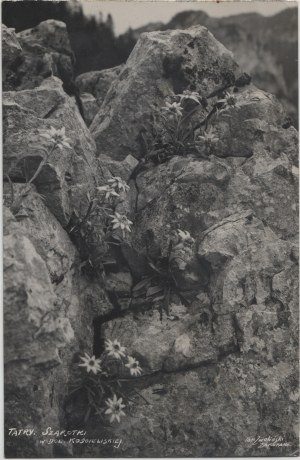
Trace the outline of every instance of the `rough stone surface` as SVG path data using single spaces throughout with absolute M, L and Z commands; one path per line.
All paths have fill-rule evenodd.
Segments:
M 14 63 L 22 51 L 20 44 L 17 39 L 14 29 L 8 28 L 4 25 L 2 25 L 2 76 L 4 87 L 7 74 L 9 71 L 10 66 Z
M 123 318 L 112 321 L 104 328 L 104 335 L 109 338 L 114 330 L 118 330 L 120 322 L 125 331 L 122 335 L 122 341 L 131 356 L 136 354 L 146 375 L 160 371 L 172 372 L 190 369 L 212 362 L 217 362 L 220 355 L 235 351 L 237 344 L 233 326 L 233 320 L 230 314 L 222 316 L 222 319 L 212 322 L 211 313 L 201 306 L 192 314 L 181 304 L 171 304 L 169 317 L 161 319 L 158 311 L 131 315 L 127 315 L 125 321 Z M 158 346 L 152 346 L 155 342 Z
M 99 109 L 103 102 L 110 87 L 122 70 L 124 66 L 121 65 L 116 67 L 99 71 L 93 71 L 85 73 L 80 75 L 76 78 L 75 82 L 81 94 L 87 93 L 91 93 L 95 98 L 97 102 Z
M 180 280 L 180 286 L 186 295 L 187 305 L 183 305 L 174 297 L 168 313 L 147 309 L 148 300 L 144 293 L 134 301 L 135 312 L 119 319 L 114 319 L 103 326 L 103 333 L 107 338 L 115 331 L 122 331 L 119 337 L 130 353 L 139 360 L 143 373 L 138 381 L 139 391 L 146 401 L 137 396 L 134 404 L 128 404 L 127 410 L 133 418 L 124 419 L 115 433 L 125 439 L 122 455 L 135 456 L 143 455 L 150 456 L 270 455 L 270 451 L 244 441 L 249 436 L 284 436 L 289 446 L 273 448 L 277 455 L 296 451 L 298 436 L 295 425 L 298 409 L 294 406 L 298 341 L 297 272 L 297 250 L 294 242 L 298 231 L 297 192 L 297 134 L 294 128 L 283 129 L 284 111 L 275 98 L 250 85 L 237 92 L 238 107 L 231 110 L 229 117 L 216 117 L 211 123 L 219 139 L 214 155 L 202 160 L 190 156 L 173 158 L 162 164 L 147 163 L 132 181 L 137 193 L 129 196 L 127 205 L 134 221 L 130 248 L 123 246 L 123 253 L 137 281 L 148 275 L 147 257 L 154 261 L 159 253 L 166 257 L 170 235 L 177 229 L 188 231 L 195 240 L 198 259 L 183 274 L 196 284 L 187 284 L 184 276 Z M 124 131 L 119 131 L 122 121 L 131 117 L 114 118 L 114 104 L 130 106 L 134 93 L 128 83 L 135 82 L 137 90 L 141 81 L 147 86 L 148 77 L 139 73 L 148 57 L 141 53 L 155 42 L 157 54 L 151 53 L 151 71 L 156 72 L 161 62 L 160 49 L 170 37 L 181 37 L 182 32 L 150 33 L 141 37 L 123 72 L 110 90 L 102 108 L 107 104 L 106 117 L 99 126 L 101 110 L 90 127 L 96 140 L 101 138 L 103 152 L 110 139 L 110 131 L 116 130 L 123 138 L 114 146 L 107 147 L 114 159 L 123 159 L 118 145 L 130 145 L 137 158 L 141 153 Z M 141 94 L 138 103 L 143 104 L 144 114 L 150 113 L 148 107 L 159 100 L 157 87 L 164 84 L 164 95 L 182 90 L 170 88 L 162 76 L 157 82 L 151 73 L 150 77 L 155 83 L 155 94 Z M 99 141 L 98 154 L 102 152 Z
M 110 446 L 76 445 L 60 451 L 31 439 L 15 442 L 8 438 L 6 449 L 10 456 L 45 457 L 62 456 L 85 457 L 140 457 L 295 456 L 298 451 L 298 306 L 297 133 L 295 129 L 283 127 L 284 113 L 276 98 L 250 85 L 237 91 L 238 107 L 230 109 L 229 117 L 217 116 L 209 120 L 219 139 L 213 154 L 203 159 L 189 154 L 173 157 L 159 164 L 147 160 L 138 137 L 153 108 L 162 106 L 164 99 L 188 88 L 206 94 L 241 73 L 228 51 L 204 28 L 198 27 L 183 31 L 166 31 L 143 35 L 124 68 L 111 86 L 91 129 L 97 147 L 79 115 L 73 100 L 64 93 L 56 77 L 44 81 L 38 88 L 4 93 L 4 173 L 18 159 L 25 157 L 32 173 L 42 155 L 40 148 L 48 143 L 39 134 L 64 126 L 71 146 L 50 158 L 39 181 L 35 181 L 15 218 L 5 207 L 4 248 L 6 395 L 7 426 L 58 426 L 63 429 L 79 425 L 88 431 L 87 438 L 121 438 L 120 449 Z M 81 421 L 86 411 L 85 401 L 70 401 L 68 390 L 79 355 L 85 352 L 101 355 L 105 338 L 120 340 L 128 354 L 139 361 L 143 373 L 135 379 L 126 367 L 120 369 L 126 417 L 108 427 L 93 412 L 87 422 Z M 111 175 L 120 177 L 130 185 L 129 193 L 122 192 L 114 210 L 132 220 L 131 232 L 102 255 L 103 269 L 86 272 L 87 259 L 82 260 L 78 240 L 64 230 L 74 210 L 83 218 L 87 208 L 87 191 L 93 196 L 96 187 L 106 184 Z M 9 171 L 15 194 L 22 188 L 26 170 L 21 163 Z M 283 436 L 285 446 L 265 447 L 248 439 Z M 5 181 L 4 201 L 8 208 L 11 204 L 11 183 Z M 104 232 L 99 222 L 99 237 Z
M 293 8 L 286 8 L 273 16 L 264 16 L 258 13 L 247 13 L 220 18 L 212 17 L 202 11 L 184 11 L 177 14 L 166 24 L 160 23 L 150 23 L 143 27 L 126 32 L 135 42 L 143 32 L 149 32 L 157 30 L 186 29 L 196 25 L 201 25 L 207 27 L 217 40 L 232 52 L 237 62 L 243 70 L 251 74 L 253 81 L 259 88 L 274 94 L 279 98 L 295 121 L 297 127 L 298 107 L 298 102 L 297 62 L 298 36 L 297 7 Z
M 94 189 L 97 182 L 97 166 L 95 156 L 95 145 L 83 121 L 73 100 L 64 93 L 60 80 L 54 77 L 44 81 L 38 88 L 13 92 L 7 92 L 3 94 L 4 173 L 9 173 L 12 180 L 22 181 L 26 177 L 22 161 L 26 162 L 26 173 L 28 180 L 32 177 L 45 153 L 51 149 L 51 141 L 42 137 L 51 127 L 58 129 L 64 126 L 72 148 L 57 149 L 52 153 L 35 182 L 39 193 L 45 196 L 47 205 L 63 225 L 67 225 L 74 208 L 81 215 L 85 214 L 87 207 L 86 193 Z M 24 153 L 24 145 L 28 146 Z
M 8 209 L 4 206 L 4 244 L 5 248 L 4 265 L 4 284 L 5 374 L 6 428 L 29 426 L 39 432 L 49 426 L 58 427 L 65 416 L 62 406 L 67 394 L 72 362 L 77 355 L 93 348 L 93 320 L 100 315 L 107 314 L 111 308 L 108 298 L 99 284 L 88 280 L 81 273 L 79 267 L 80 261 L 78 253 L 60 224 L 37 195 L 31 194 L 24 201 L 22 211 L 24 217 L 16 221 Z M 36 437 L 26 439 L 9 437 L 5 453 L 10 456 L 53 456 L 53 446 L 41 445 Z
M 83 107 L 83 111 L 84 119 L 88 127 L 91 124 L 95 116 L 98 112 L 99 108 L 97 101 L 93 95 L 89 93 L 83 93 L 80 95 L 80 99 Z
M 217 42 L 207 29 L 202 27 L 194 27 L 187 31 L 157 32 L 142 35 L 123 69 L 109 90 L 101 108 L 90 127 L 91 132 L 96 142 L 98 155 L 103 154 L 109 155 L 116 160 L 123 160 L 129 153 L 138 158 L 144 155 L 141 142 L 140 131 L 149 120 L 151 113 L 155 108 L 163 105 L 165 96 L 181 93 L 187 89 L 193 89 L 205 95 L 227 82 L 229 77 L 233 75 L 237 68 L 230 52 Z
M 73 76 L 73 56 L 65 24 L 59 21 L 53 20 L 48 20 L 41 23 L 32 29 L 25 30 L 17 34 L 17 39 L 22 48 L 22 52 L 13 66 L 10 66 L 10 73 L 4 82 L 4 90 L 12 90 L 31 89 L 40 85 L 43 80 L 53 75 L 58 76 L 68 86 L 72 80 Z

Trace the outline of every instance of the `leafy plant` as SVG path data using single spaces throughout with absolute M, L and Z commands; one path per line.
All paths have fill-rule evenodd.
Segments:
M 194 91 L 184 91 L 183 94 L 179 94 L 166 98 L 165 105 L 152 114 L 151 126 L 144 127 L 140 134 L 146 151 L 146 161 L 152 161 L 160 163 L 166 161 L 174 155 L 182 155 L 192 154 L 202 158 L 208 158 L 211 154 L 215 153 L 219 139 L 217 134 L 213 129 L 212 124 L 214 120 L 222 116 L 229 117 L 232 110 L 239 110 L 241 99 L 238 93 L 238 86 L 243 86 L 250 83 L 251 79 L 247 74 L 242 82 L 233 80 L 222 88 L 217 88 L 205 97 Z M 203 119 L 199 120 L 197 114 L 201 109 L 207 112 Z M 214 99 L 209 112 L 208 110 L 208 99 Z
M 193 255 L 193 246 L 195 241 L 191 236 L 189 232 L 177 229 L 169 242 L 167 256 L 158 256 L 155 261 L 148 258 L 148 267 L 149 275 L 134 286 L 132 295 L 136 298 L 142 296 L 153 303 L 159 303 L 161 315 L 161 317 L 164 309 L 169 316 L 169 306 L 174 293 L 186 304 L 186 300 L 178 284 L 176 277 L 176 272 L 185 270 L 189 260 Z

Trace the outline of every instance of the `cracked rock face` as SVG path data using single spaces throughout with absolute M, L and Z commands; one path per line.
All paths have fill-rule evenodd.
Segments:
M 121 455 L 140 456 L 270 455 L 268 449 L 260 449 L 244 440 L 249 436 L 282 436 L 288 440 L 290 452 L 296 449 L 298 435 L 293 427 L 298 408 L 293 403 L 296 380 L 298 338 L 297 281 L 296 235 L 298 230 L 297 215 L 297 131 L 293 128 L 283 128 L 285 116 L 283 109 L 275 98 L 250 84 L 236 93 L 238 104 L 228 117 L 218 117 L 211 123 L 219 139 L 214 155 L 204 160 L 176 156 L 159 165 L 146 164 L 130 184 L 137 192 L 128 196 L 128 208 L 134 221 L 129 248 L 123 247 L 123 253 L 137 280 L 148 274 L 147 257 L 154 261 L 158 254 L 166 255 L 170 234 L 177 229 L 188 231 L 196 241 L 197 261 L 189 262 L 179 282 L 187 304 L 183 305 L 174 295 L 168 314 L 159 315 L 158 311 L 143 310 L 148 301 L 144 294 L 134 302 L 135 311 L 103 325 L 103 334 L 109 338 L 114 332 L 131 354 L 137 358 L 143 370 L 139 385 L 140 394 L 127 409 L 132 418 L 124 419 L 117 430 L 118 436 L 127 439 Z M 119 145 L 130 147 L 137 158 L 144 155 L 133 134 L 138 132 L 140 120 L 163 95 L 181 92 L 178 81 L 170 81 L 164 74 L 157 78 L 162 62 L 161 51 L 168 55 L 169 46 L 177 46 L 183 52 L 187 37 L 198 36 L 216 52 L 204 51 L 195 37 L 195 66 L 201 66 L 197 53 L 204 52 L 205 81 L 196 70 L 184 88 L 212 91 L 217 84 L 208 70 L 213 60 L 231 71 L 238 73 L 229 54 L 223 51 L 205 30 L 200 28 L 185 31 L 144 34 L 140 40 L 119 77 L 109 90 L 107 97 L 91 128 L 99 153 L 109 150 L 115 160 L 123 158 Z M 147 86 L 148 77 L 142 73 L 151 59 L 150 77 L 153 84 L 147 94 L 141 92 Z M 119 132 L 120 140 L 112 145 L 110 133 Z M 180 68 L 187 79 L 184 51 Z M 133 99 L 137 109 L 127 115 Z M 119 129 L 126 119 L 128 131 Z M 144 52 L 150 48 L 154 51 L 149 55 Z M 135 260 L 140 268 L 134 272 Z M 289 288 L 284 286 L 290 275 Z M 139 100 L 134 99 L 140 88 Z M 274 452 L 283 452 L 279 446 Z M 138 113 L 139 119 L 131 120 Z M 117 103 L 120 110 L 117 117 Z
M 202 119 L 214 105 L 214 90 L 233 84 L 240 71 L 229 52 L 204 28 L 196 27 L 183 31 L 156 32 L 142 35 L 127 63 L 113 82 L 89 131 L 80 116 L 73 99 L 66 95 L 57 77 L 45 79 L 37 88 L 4 92 L 4 173 L 9 172 L 16 193 L 21 189 L 25 178 L 33 174 L 49 142 L 40 134 L 64 126 L 71 145 L 53 154 L 23 201 L 21 213 L 15 217 L 5 208 L 4 253 L 5 257 L 6 399 L 10 425 L 17 423 L 66 428 L 82 423 L 81 415 L 86 413 L 85 401 L 71 401 L 66 389 L 72 381 L 79 354 L 102 352 L 104 339 L 119 340 L 130 355 L 138 360 L 143 372 L 135 380 L 127 368 L 120 374 L 128 400 L 120 423 L 104 427 L 93 412 L 86 426 L 89 438 L 119 438 L 123 440 L 119 450 L 110 446 L 74 445 L 65 455 L 76 457 L 269 456 L 294 455 L 298 447 L 296 424 L 298 413 L 298 303 L 297 131 L 284 125 L 285 113 L 275 98 L 249 84 L 234 93 L 239 103 L 230 111 L 230 116 L 216 116 L 209 120 L 219 139 L 213 154 L 202 158 L 185 152 L 161 162 L 148 160 L 140 135 L 150 118 L 152 110 L 165 105 L 165 98 L 189 89 L 207 98 L 207 108 L 201 106 L 198 116 Z M 84 220 L 88 205 L 88 195 L 107 183 L 111 176 L 117 176 L 126 181 L 131 190 L 122 193 L 114 210 L 127 216 L 133 223 L 124 241 L 100 255 L 106 267 L 89 277 L 82 269 L 87 259 L 82 260 L 79 241 L 65 230 L 75 212 Z M 32 442 L 13 444 L 10 439 L 7 449 L 13 456 L 54 457 L 63 452 Z M 283 436 L 287 447 L 262 447 L 246 439 Z M 5 181 L 4 200 L 7 207 L 12 204 L 11 182 Z M 89 88 L 87 75 L 77 79 L 96 98 L 96 89 Z M 104 223 L 100 221 L 97 236 L 103 236 Z M 37 46 L 44 46 L 44 40 L 37 39 Z

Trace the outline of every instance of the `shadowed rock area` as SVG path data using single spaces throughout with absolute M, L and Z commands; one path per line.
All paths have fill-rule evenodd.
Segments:
M 276 97 L 255 87 L 230 53 L 205 27 L 195 26 L 185 30 L 161 31 L 142 34 L 124 67 L 99 74 L 78 76 L 77 83 L 88 96 L 83 102 L 86 124 L 74 99 L 65 92 L 61 76 L 52 66 L 50 74 L 37 73 L 30 88 L 11 81 L 3 95 L 4 179 L 4 290 L 6 457 L 139 457 L 294 456 L 298 454 L 298 207 L 298 137 Z M 137 359 L 142 370 L 135 375 L 117 363 L 112 377 L 121 381 L 125 417 L 111 423 L 104 411 L 87 410 L 88 401 L 79 393 L 71 394 L 80 357 L 85 353 L 102 359 L 105 340 L 119 340 L 129 355 Z M 109 444 L 63 442 L 59 444 L 40 443 L 41 437 L 8 437 L 8 428 L 26 426 L 39 432 L 51 426 L 57 430 L 86 430 L 85 439 L 122 439 L 118 450 Z M 9 29 L 3 35 L 3 60 L 8 69 L 28 50 L 28 40 Z M 37 28 L 37 40 L 32 33 L 29 47 L 40 46 L 41 57 L 48 55 L 48 31 L 60 29 L 63 44 L 69 43 L 64 25 L 48 20 Z M 117 199 L 107 197 L 109 209 L 97 213 L 98 195 L 113 177 L 120 179 Z M 110 215 L 130 218 L 123 227 L 109 223 Z M 271 446 L 252 441 L 259 437 L 277 439 Z M 51 44 L 58 56 L 64 55 L 65 45 Z M 186 126 L 180 103 L 187 105 Z M 175 134 L 169 126 L 177 121 Z M 53 144 L 53 135 L 61 139 Z M 40 166 L 40 173 L 31 181 Z

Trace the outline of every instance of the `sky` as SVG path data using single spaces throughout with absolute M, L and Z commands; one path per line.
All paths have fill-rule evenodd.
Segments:
M 97 16 L 102 11 L 105 20 L 106 15 L 110 13 L 113 17 L 116 35 L 123 33 L 130 27 L 137 28 L 151 22 L 167 22 L 176 14 L 185 10 L 202 10 L 211 16 L 218 17 L 250 12 L 257 12 L 267 16 L 275 14 L 284 9 L 290 7 L 295 7 L 298 2 L 290 1 L 226 1 L 222 0 L 219 2 L 213 0 L 209 1 L 176 1 L 172 0 L 158 1 L 141 0 L 139 1 L 122 1 L 108 0 L 104 1 L 96 0 L 90 0 L 88 1 L 81 1 L 84 13 L 88 15 L 93 15 Z

